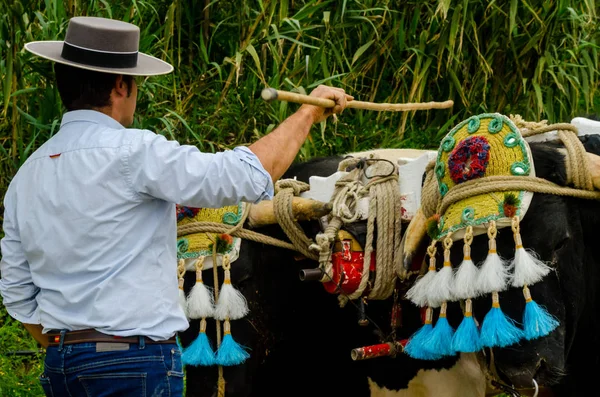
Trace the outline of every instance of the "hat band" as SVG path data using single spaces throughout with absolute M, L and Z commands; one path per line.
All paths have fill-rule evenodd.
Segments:
M 132 68 L 137 66 L 138 52 L 128 53 L 107 52 L 78 47 L 70 44 L 65 41 L 63 45 L 61 56 L 65 59 L 74 62 L 92 66 L 112 68 Z

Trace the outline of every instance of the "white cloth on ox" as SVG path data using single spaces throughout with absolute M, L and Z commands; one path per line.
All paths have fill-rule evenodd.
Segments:
M 377 158 L 390 161 L 398 165 L 399 173 L 399 189 L 401 197 L 402 220 L 408 222 L 413 218 L 421 202 L 421 192 L 422 178 L 428 163 L 436 156 L 437 151 L 410 149 L 378 149 L 370 151 L 352 153 L 348 154 L 355 157 Z M 303 192 L 300 196 L 326 202 L 330 201 L 334 191 L 336 182 L 348 172 L 339 171 L 327 177 L 312 176 L 309 178 L 310 190 Z M 368 216 L 368 198 L 360 198 L 356 209 L 359 215 L 359 219 L 366 220 Z M 365 177 L 363 184 L 368 182 Z
M 578 136 L 589 135 L 600 135 L 600 121 L 592 120 L 587 118 L 581 117 L 574 117 L 570 123 L 575 126 L 578 130 Z M 528 142 L 546 142 L 559 141 L 557 131 L 550 131 L 545 133 L 537 135 L 529 136 L 524 139 Z

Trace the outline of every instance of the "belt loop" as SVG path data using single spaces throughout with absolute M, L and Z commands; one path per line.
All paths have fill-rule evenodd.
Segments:
M 62 329 L 60 332 L 60 337 L 59 341 L 58 352 L 61 352 L 63 348 L 64 340 L 65 336 L 67 332 L 67 330 L 66 329 Z
M 144 349 L 145 347 L 145 338 L 146 337 L 142 336 L 137 337 L 139 338 L 139 346 L 138 344 L 139 349 Z

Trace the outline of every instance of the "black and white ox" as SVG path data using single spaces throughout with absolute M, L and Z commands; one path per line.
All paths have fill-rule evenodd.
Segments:
M 585 388 L 594 388 L 594 376 L 600 369 L 600 324 L 596 318 L 598 299 L 600 252 L 596 245 L 596 229 L 600 224 L 600 202 L 542 194 L 535 194 L 531 207 L 521 226 L 523 241 L 554 266 L 554 273 L 530 288 L 537 302 L 558 318 L 561 325 L 547 337 L 504 348 L 496 348 L 476 354 L 463 354 L 434 361 L 415 360 L 401 353 L 394 356 L 355 361 L 349 355 L 353 348 L 378 344 L 392 333 L 398 341 L 407 338 L 422 325 L 420 308 L 401 298 L 401 327 L 392 329 L 390 322 L 392 305 L 390 301 L 369 301 L 366 310 L 370 324 L 360 327 L 358 304 L 348 304 L 340 309 L 336 296 L 327 292 L 319 282 L 300 281 L 299 273 L 302 269 L 315 268 L 318 264 L 293 251 L 244 240 L 237 261 L 231 266 L 232 281 L 248 300 L 250 311 L 246 318 L 231 322 L 236 341 L 250 348 L 250 357 L 244 364 L 224 368 L 227 396 L 256 396 L 274 393 L 292 396 L 459 396 L 463 397 L 493 395 L 490 385 L 489 367 L 493 358 L 496 381 L 523 390 L 532 387 L 532 379 L 561 396 L 580 396 Z M 550 143 L 532 143 L 531 148 L 537 176 L 566 186 L 564 154 L 559 147 Z M 186 396 L 216 396 L 218 371 L 216 367 L 188 367 L 186 371 Z M 327 157 L 293 165 L 284 177 L 307 182 L 310 176 L 328 176 L 336 172 L 342 157 Z M 504 312 L 515 319 L 520 317 L 524 305 L 520 288 L 501 293 Z M 498 253 L 514 249 L 512 234 L 499 232 Z M 184 347 L 198 336 L 199 321 L 191 321 L 190 329 L 180 335 Z M 485 257 L 488 248 L 487 239 L 476 237 L 472 246 L 473 256 Z M 366 241 L 364 222 L 345 227 L 362 245 Z M 600 154 L 600 138 L 584 136 L 582 140 L 588 152 Z M 285 235 L 277 224 L 260 227 L 260 232 L 285 240 Z M 459 306 L 449 306 L 449 321 L 456 329 L 462 317 Z M 320 224 L 314 220 L 301 222 L 307 234 L 313 238 L 320 230 Z M 481 318 L 489 309 L 489 299 L 475 300 L 475 316 Z M 189 291 L 195 280 L 193 273 L 187 273 L 185 289 Z M 214 341 L 214 325 L 209 322 L 208 335 Z M 210 285 L 211 273 L 205 270 L 204 278 Z

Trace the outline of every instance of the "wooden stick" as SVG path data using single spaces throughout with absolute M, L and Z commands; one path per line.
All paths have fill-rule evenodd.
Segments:
M 384 103 L 376 103 L 353 100 L 346 103 L 346 108 L 362 109 L 378 111 L 410 111 L 414 110 L 445 109 L 453 106 L 453 101 L 449 100 L 442 102 L 412 103 L 402 103 L 398 104 Z M 262 90 L 261 97 L 268 102 L 276 100 L 284 101 L 302 104 L 309 104 L 326 108 L 331 108 L 335 106 L 335 101 L 328 99 L 318 98 L 291 92 L 278 90 L 271 88 L 266 88 Z

